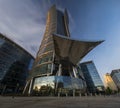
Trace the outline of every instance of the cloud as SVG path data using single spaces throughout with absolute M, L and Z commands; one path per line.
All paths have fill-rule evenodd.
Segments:
M 35 56 L 37 51 L 38 51 L 39 46 L 43 36 L 43 34 L 45 30 L 45 22 L 46 13 L 48 8 L 51 3 L 49 0 L 48 0 L 48 4 L 43 0 L 38 6 L 34 4 L 32 0 L 26 0 L 22 1 L 10 0 L 11 1 L 5 0 L 1 0 L 0 3 L 0 15 L 1 13 L 0 20 L 0 32 L 4 34 L 9 38 L 16 42 L 18 44 L 23 47 L 29 52 L 33 55 Z

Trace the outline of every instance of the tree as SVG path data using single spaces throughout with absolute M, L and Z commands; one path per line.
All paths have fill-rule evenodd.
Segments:
M 110 95 L 111 93 L 112 95 L 113 90 L 112 92 L 112 88 L 111 90 L 108 86 L 106 89 L 106 94 Z

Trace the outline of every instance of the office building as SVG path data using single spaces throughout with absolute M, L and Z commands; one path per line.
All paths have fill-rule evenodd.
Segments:
M 107 72 L 104 76 L 104 79 L 106 88 L 110 87 L 108 88 L 111 89 L 113 91 L 117 91 L 118 90 L 117 87 L 114 82 L 110 74 L 108 73 Z
M 86 84 L 87 84 L 87 88 L 89 93 L 102 93 L 104 90 L 104 86 L 102 81 L 96 68 L 95 63 L 94 65 L 93 61 L 86 61 L 88 62 L 84 62 L 80 64 L 81 69 L 85 78 Z
M 112 70 L 111 75 L 112 78 L 118 89 L 120 90 L 120 69 L 115 69 L 117 70 Z
M 34 60 L 33 56 L 31 55 L 25 50 L 17 44 L 2 34 L 0 34 L 0 93 L 4 94 L 11 93 L 20 92 L 18 93 L 22 92 L 26 83 L 26 79 L 28 75 L 28 71 L 32 68 L 32 64 Z
M 27 83 L 24 91 L 25 95 L 27 93 L 30 95 L 36 94 L 37 95 L 53 95 L 62 94 L 60 95 L 69 94 L 73 93 L 73 95 L 85 91 L 85 82 L 79 67 L 77 64 L 83 57 L 95 47 L 101 43 L 103 41 L 88 42 L 90 41 L 80 41 L 70 38 L 69 25 L 69 19 L 68 14 L 66 8 L 64 12 L 61 11 L 55 8 L 57 7 L 54 4 L 49 10 L 47 15 L 47 19 L 46 28 L 43 39 L 42 41 L 36 58 Z

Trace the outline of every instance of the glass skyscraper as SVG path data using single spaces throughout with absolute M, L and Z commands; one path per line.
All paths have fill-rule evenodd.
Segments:
M 45 33 L 38 52 L 32 69 L 29 76 L 28 81 L 25 88 L 24 93 L 27 93 L 31 95 L 33 94 L 40 95 L 55 95 L 60 93 L 61 94 L 71 94 L 72 92 L 77 93 L 85 91 L 85 82 L 79 67 L 77 64 L 84 56 L 96 46 L 102 42 L 102 41 L 91 42 L 74 40 L 70 38 L 70 34 L 68 24 L 69 26 L 69 19 L 68 14 L 66 8 L 64 12 L 61 11 L 57 9 L 55 5 L 49 9 L 47 16 L 47 20 Z
M 88 62 L 81 63 L 80 66 L 86 81 L 87 87 L 89 93 L 97 93 L 105 91 L 104 90 L 104 86 L 102 81 L 94 64 L 93 61 L 86 61 Z
M 0 34 L 0 93 L 2 94 L 19 92 L 23 93 L 22 92 L 26 83 L 26 80 L 28 76 L 28 71 L 33 67 L 31 67 L 33 63 L 34 59 L 32 55 L 30 54 L 25 50 L 17 44 L 2 34 Z

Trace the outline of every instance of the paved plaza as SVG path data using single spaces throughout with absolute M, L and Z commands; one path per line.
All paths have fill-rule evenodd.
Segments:
M 13 97 L 15 98 L 9 97 L 4 97 L 0 96 L 0 108 L 120 108 L 120 97 L 116 96 L 105 96 L 107 97 L 102 96 L 96 97 Z

